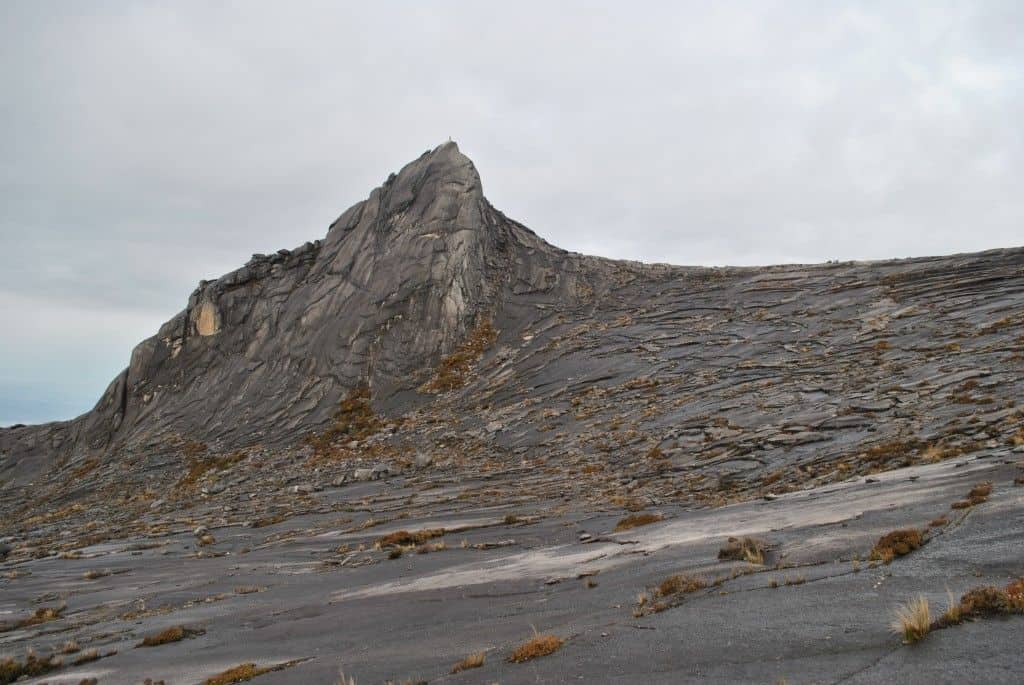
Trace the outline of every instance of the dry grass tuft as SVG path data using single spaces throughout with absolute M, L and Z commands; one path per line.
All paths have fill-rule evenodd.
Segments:
M 880 560 L 886 563 L 891 562 L 896 556 L 904 556 L 921 547 L 924 542 L 921 532 L 916 529 L 899 529 L 891 532 L 881 537 L 872 549 L 869 558 L 874 561 Z
M 616 525 L 613 532 L 619 532 L 632 529 L 639 527 L 649 525 L 664 520 L 663 516 L 659 514 L 647 513 L 631 514 L 621 519 Z
M 749 537 L 736 538 L 731 536 L 725 545 L 718 551 L 718 560 L 733 560 L 744 561 L 755 564 L 764 564 L 764 555 L 768 545 L 761 539 Z
M 66 609 L 65 605 L 54 607 L 41 607 L 36 609 L 31 616 L 11 623 L 0 624 L 0 633 L 11 631 L 16 629 L 38 625 L 55 620 L 61 616 Z
M 145 647 L 153 647 L 180 641 L 186 638 L 203 634 L 206 631 L 199 629 L 187 628 L 181 625 L 175 625 L 153 634 L 147 636 L 135 646 L 138 648 Z
M 536 634 L 532 639 L 521 645 L 506 659 L 511 663 L 520 663 L 551 654 L 558 650 L 564 643 L 564 639 L 548 634 Z
M 707 583 L 704 579 L 700 577 L 681 574 L 677 574 L 667 578 L 658 585 L 657 592 L 660 596 L 665 597 L 678 594 L 688 594 L 707 587 Z
M 901 636 L 905 643 L 909 644 L 919 641 L 930 631 L 931 625 L 930 609 L 928 601 L 925 597 L 919 596 L 896 610 L 894 619 L 891 625 L 892 631 L 896 634 Z
M 375 546 L 382 548 L 387 547 L 408 546 L 421 544 L 431 539 L 443 536 L 445 533 L 445 529 L 441 528 L 435 529 L 426 529 L 412 532 L 405 530 L 401 530 L 382 536 L 375 541 Z
M 51 671 L 63 667 L 63 662 L 53 656 L 41 657 L 30 651 L 23 662 L 12 658 L 0 658 L 0 685 L 6 685 L 22 678 L 43 675 Z
M 466 657 L 452 668 L 451 673 L 456 674 L 466 670 L 482 667 L 485 662 L 485 652 L 477 652 Z
M 211 677 L 204 681 L 204 685 L 229 685 L 244 682 L 275 669 L 273 668 L 262 668 L 257 666 L 253 663 L 245 663 L 227 670 L 221 673 Z
M 951 592 L 947 590 L 948 597 L 947 608 L 939 622 L 944 626 L 958 624 L 963 621 L 961 604 L 956 600 Z

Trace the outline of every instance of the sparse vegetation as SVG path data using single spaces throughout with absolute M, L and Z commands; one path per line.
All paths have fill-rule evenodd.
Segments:
M 260 586 L 252 585 L 246 585 L 244 586 L 239 586 L 234 588 L 234 593 L 240 595 L 262 592 L 265 588 Z
M 36 609 L 29 617 L 15 621 L 10 623 L 0 624 L 0 633 L 42 624 L 55 620 L 61 616 L 66 609 L 65 604 L 57 607 L 41 607 Z
M 480 320 L 474 328 L 468 332 L 466 339 L 453 353 L 443 358 L 436 368 L 434 376 L 420 387 L 420 392 L 431 393 L 443 393 L 463 387 L 467 383 L 470 370 L 497 339 L 498 333 L 489 319 L 485 318 Z
M 767 545 L 765 541 L 757 538 L 747 537 L 730 537 L 725 545 L 720 548 L 718 555 L 718 560 L 731 560 L 744 561 L 755 564 L 764 564 Z
M 921 531 L 911 528 L 893 531 L 881 537 L 872 549 L 869 558 L 874 561 L 891 562 L 895 557 L 904 556 L 921 547 L 924 541 Z
M 614 533 L 632 529 L 643 526 L 649 525 L 664 520 L 663 516 L 659 514 L 649 513 L 642 513 L 638 514 L 631 514 L 619 520 L 614 529 Z
M 658 585 L 657 590 L 658 594 L 663 597 L 678 594 L 688 594 L 707 587 L 707 582 L 702 578 L 684 574 L 677 574 L 667 578 Z
M 897 620 L 893 624 L 893 628 L 904 635 L 905 642 L 913 642 L 920 639 L 931 630 L 937 630 L 957 625 L 968 619 L 982 619 L 994 616 L 1024 613 L 1024 577 L 1012 581 L 1003 589 L 993 586 L 981 586 L 973 588 L 964 593 L 957 602 L 949 592 L 949 601 L 945 612 L 936 620 L 923 627 L 923 621 L 929 619 L 927 601 L 922 597 L 914 600 L 897 612 Z
M 333 443 L 343 440 L 361 440 L 378 431 L 385 424 L 373 408 L 370 401 L 371 397 L 367 384 L 360 384 L 350 390 L 344 399 L 340 402 L 338 410 L 334 414 L 332 424 L 321 433 L 307 437 L 307 443 L 313 447 L 317 455 L 321 456 L 330 451 Z
M 382 536 L 375 541 L 375 546 L 382 548 L 387 547 L 414 546 L 444 535 L 445 529 L 439 528 L 437 529 L 425 529 L 412 532 L 405 530 L 401 530 Z
M 482 667 L 485 662 L 485 652 L 477 652 L 466 657 L 452 668 L 451 673 L 456 674 L 466 670 Z
M 40 657 L 30 650 L 22 662 L 13 658 L 0 658 L 0 685 L 6 685 L 22 678 L 42 675 L 62 667 L 64 663 L 52 655 L 45 657 Z
M 97 569 L 93 569 L 88 571 L 83 574 L 82 578 L 86 580 L 93 580 L 109 576 L 113 573 L 109 570 L 105 569 L 101 570 Z
M 947 590 L 948 598 L 947 607 L 940 620 L 944 625 L 953 625 L 962 622 L 962 611 L 960 603 L 956 600 L 951 592 Z
M 687 574 L 675 574 L 665 579 L 648 593 L 639 593 L 637 600 L 637 605 L 633 611 L 634 618 L 667 610 L 680 604 L 683 596 L 708 587 L 708 583 L 704 578 Z
M 923 595 L 911 600 L 906 604 L 896 609 L 895 616 L 891 626 L 893 632 L 901 637 L 905 643 L 910 644 L 922 639 L 929 631 L 931 627 L 930 607 L 927 599 Z
M 972 507 L 986 502 L 988 497 L 991 493 L 993 487 L 991 482 L 986 481 L 975 485 L 968 493 L 965 499 L 956 501 L 951 505 L 951 509 L 958 510 L 968 509 Z
M 520 663 L 551 654 L 558 650 L 564 644 L 564 640 L 556 636 L 548 634 L 536 634 L 533 638 L 518 647 L 507 659 L 511 663 Z
M 979 618 L 1009 612 L 1014 608 L 1009 596 L 1005 591 L 993 586 L 984 586 L 971 589 L 963 595 L 960 601 L 960 610 L 963 617 L 968 618 Z
M 182 451 L 189 460 L 189 469 L 176 484 L 174 488 L 180 496 L 194 489 L 199 482 L 208 472 L 228 469 L 245 458 L 245 452 L 241 451 L 233 452 L 227 455 L 215 456 L 209 456 L 205 445 L 202 445 L 202 449 L 197 448 L 187 449 L 187 446 L 194 443 L 186 443 L 186 448 Z
M 236 666 L 209 678 L 204 681 L 204 685 L 229 685 L 244 682 L 275 669 L 271 667 L 260 668 L 253 663 L 247 663 Z
M 186 638 L 203 634 L 204 630 L 188 628 L 181 625 L 175 625 L 147 636 L 135 646 L 138 648 L 145 647 L 153 647 L 180 641 Z
M 972 505 L 977 505 L 985 502 L 992 491 L 993 487 L 991 482 L 984 482 L 976 485 L 968 492 L 968 499 Z

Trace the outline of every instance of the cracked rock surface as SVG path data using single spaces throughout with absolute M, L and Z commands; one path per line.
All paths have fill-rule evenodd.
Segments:
M 254 259 L 237 271 L 198 286 L 184 310 L 139 347 L 92 411 L 73 421 L 0 430 L 0 656 L 23 659 L 28 648 L 62 663 L 30 682 L 197 683 L 236 666 L 255 663 L 257 683 L 337 683 L 339 668 L 359 683 L 714 682 L 862 683 L 1021 682 L 1024 616 L 998 616 L 938 630 L 909 647 L 888 631 L 895 607 L 922 593 L 938 616 L 949 599 L 979 585 L 1005 586 L 1024 570 L 1024 249 L 934 258 L 749 268 L 649 265 L 576 255 L 553 247 L 488 204 L 473 164 L 450 142 L 422 155 L 337 219 L 322 240 Z M 922 546 L 893 559 L 870 559 L 875 541 L 892 530 L 922 531 Z M 505 660 L 535 629 L 567 640 L 556 653 L 519 664 Z M 761 540 L 764 558 L 718 559 L 729 538 Z M 690 593 L 659 594 L 660 583 L 676 573 L 701 580 Z M 182 639 L 138 649 L 143 638 L 180 625 Z M 454 664 L 481 651 L 484 665 L 452 674 Z M 645 525 L 617 525 L 632 514 Z

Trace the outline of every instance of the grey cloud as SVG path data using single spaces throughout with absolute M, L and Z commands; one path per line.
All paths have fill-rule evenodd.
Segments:
M 6 1 L 0 9 L 0 296 L 8 325 L 0 341 L 0 422 L 67 417 L 70 406 L 84 411 L 127 359 L 127 349 L 179 309 L 199 278 L 212 278 L 243 263 L 251 253 L 292 247 L 322 235 L 331 220 L 405 162 L 450 136 L 477 162 L 491 202 L 561 247 L 616 257 L 683 263 L 745 264 L 902 256 L 975 250 L 1021 243 L 1022 95 L 1024 9 L 1016 2 L 903 4 L 893 3 L 520 3 L 500 10 L 488 3 L 438 2 L 375 7 L 367 3 L 53 3 Z M 60 320 L 74 320 L 76 335 L 53 337 Z

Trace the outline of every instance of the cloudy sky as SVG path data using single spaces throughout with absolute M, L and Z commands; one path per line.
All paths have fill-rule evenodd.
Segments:
M 182 308 L 196 283 L 238 267 L 251 256 L 323 236 L 329 222 L 400 166 L 451 136 L 476 163 L 491 202 L 561 247 L 605 256 L 691 264 L 750 264 L 925 255 L 1024 244 L 1022 41 L 1024 2 L 836 3 L 809 2 L 505 3 L 510 12 L 482 2 L 348 3 L 3 1 L 0 5 L 0 274 L 0 423 L 68 418 L 88 409 L 127 360 L 131 347 Z

